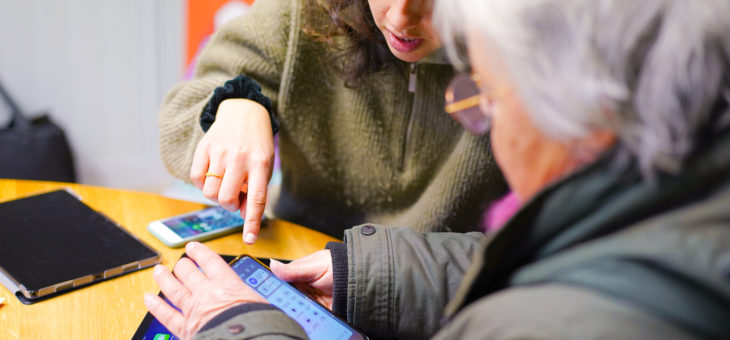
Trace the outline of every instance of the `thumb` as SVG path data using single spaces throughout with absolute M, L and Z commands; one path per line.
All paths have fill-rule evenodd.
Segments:
M 319 268 L 316 264 L 305 259 L 296 260 L 286 264 L 280 262 L 272 259 L 270 265 L 271 271 L 279 278 L 288 282 L 313 282 L 322 276 L 325 269 Z

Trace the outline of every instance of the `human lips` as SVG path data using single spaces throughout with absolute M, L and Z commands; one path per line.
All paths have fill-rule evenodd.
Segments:
M 396 50 L 400 52 L 406 53 L 414 51 L 416 49 L 423 43 L 424 39 L 420 38 L 416 38 L 399 36 L 395 34 L 388 30 L 388 40 L 391 46 Z

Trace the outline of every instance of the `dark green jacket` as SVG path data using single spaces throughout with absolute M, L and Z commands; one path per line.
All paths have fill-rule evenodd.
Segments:
M 348 267 L 347 294 L 347 320 L 378 338 L 497 339 L 730 339 L 730 133 L 701 147 L 697 156 L 688 161 L 681 175 L 657 177 L 653 183 L 646 182 L 634 171 L 619 171 L 604 159 L 545 189 L 515 215 L 503 229 L 491 239 L 477 234 L 418 233 L 408 229 L 357 227 L 346 232 Z M 231 317 L 228 322 L 247 324 L 256 311 Z M 274 334 L 279 326 L 272 323 L 250 329 L 265 334 Z M 220 326 L 200 334 L 201 338 L 224 331 Z

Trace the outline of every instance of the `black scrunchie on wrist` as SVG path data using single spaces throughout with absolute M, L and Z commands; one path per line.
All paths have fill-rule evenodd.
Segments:
M 200 118 L 200 124 L 204 132 L 208 130 L 214 121 L 220 103 L 227 99 L 235 98 L 239 98 L 252 100 L 260 104 L 265 107 L 269 114 L 272 130 L 274 136 L 279 130 L 279 122 L 273 114 L 271 100 L 262 94 L 260 86 L 251 78 L 244 76 L 240 76 L 228 81 L 222 86 L 215 89 L 212 97 L 204 108 Z

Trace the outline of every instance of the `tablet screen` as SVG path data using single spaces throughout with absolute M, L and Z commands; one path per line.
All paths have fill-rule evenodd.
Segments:
M 145 316 L 142 322 L 139 327 L 132 339 L 133 340 L 167 340 L 180 339 L 173 335 L 170 331 L 148 312 Z M 167 299 L 163 297 L 166 302 L 171 303 Z

